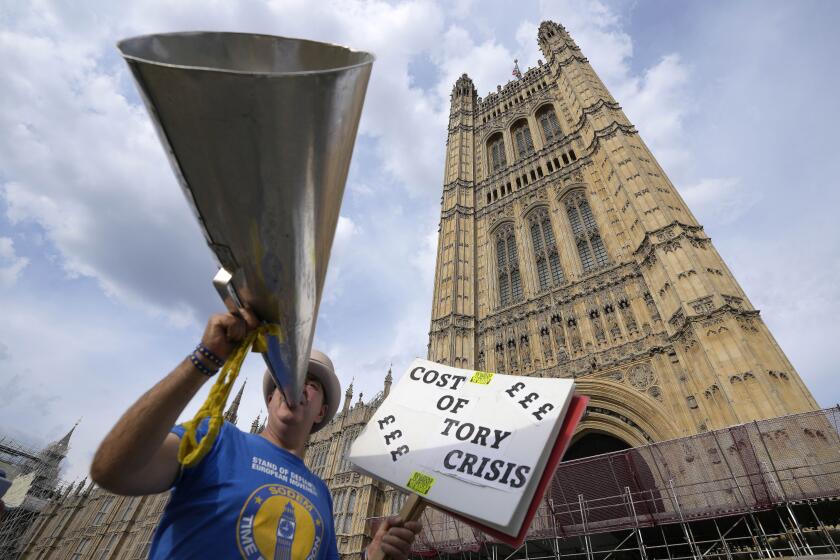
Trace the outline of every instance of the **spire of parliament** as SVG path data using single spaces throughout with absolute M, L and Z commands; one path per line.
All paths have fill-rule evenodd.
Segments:
M 245 386 L 247 383 L 246 379 L 241 386 L 230 406 L 224 414 L 224 419 L 232 424 L 236 425 L 238 418 L 238 409 L 240 405 Z

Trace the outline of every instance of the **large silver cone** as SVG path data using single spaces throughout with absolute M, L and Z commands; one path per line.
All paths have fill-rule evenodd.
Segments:
M 277 325 L 276 334 L 269 337 L 266 362 L 288 401 L 297 403 L 301 395 L 327 266 L 373 58 L 371 54 L 316 42 L 255 34 L 197 32 L 141 36 L 120 41 L 117 46 L 129 65 L 179 181 L 200 222 L 209 245 L 222 267 L 214 282 L 231 310 L 240 303 L 250 306 L 262 320 Z

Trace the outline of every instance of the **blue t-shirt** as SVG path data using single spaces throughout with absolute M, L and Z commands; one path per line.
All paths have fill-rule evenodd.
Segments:
M 258 435 L 245 433 L 225 421 L 211 450 L 196 467 L 185 469 L 173 488 L 171 497 L 155 533 L 149 555 L 151 559 L 176 558 L 229 558 L 294 560 L 336 560 L 338 556 L 333 521 L 331 496 L 325 483 L 309 471 L 301 459 Z M 205 420 L 198 429 L 198 437 L 206 435 L 208 424 Z M 182 438 L 185 431 L 181 425 L 171 431 Z

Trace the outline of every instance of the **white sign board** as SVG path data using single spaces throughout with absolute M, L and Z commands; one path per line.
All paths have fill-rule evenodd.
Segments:
M 514 536 L 530 503 L 574 391 L 574 380 L 524 377 L 459 369 L 416 358 L 351 447 L 349 460 L 361 470 L 393 485 L 420 494 L 428 501 Z

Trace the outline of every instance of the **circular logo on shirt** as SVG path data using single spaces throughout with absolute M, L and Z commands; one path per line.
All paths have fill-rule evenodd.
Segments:
M 237 544 L 243 558 L 250 560 L 266 559 L 285 560 L 304 558 L 311 560 L 317 558 L 324 534 L 324 522 L 320 513 L 310 500 L 299 492 L 282 484 L 268 484 L 259 487 L 251 494 L 243 507 L 237 522 Z

